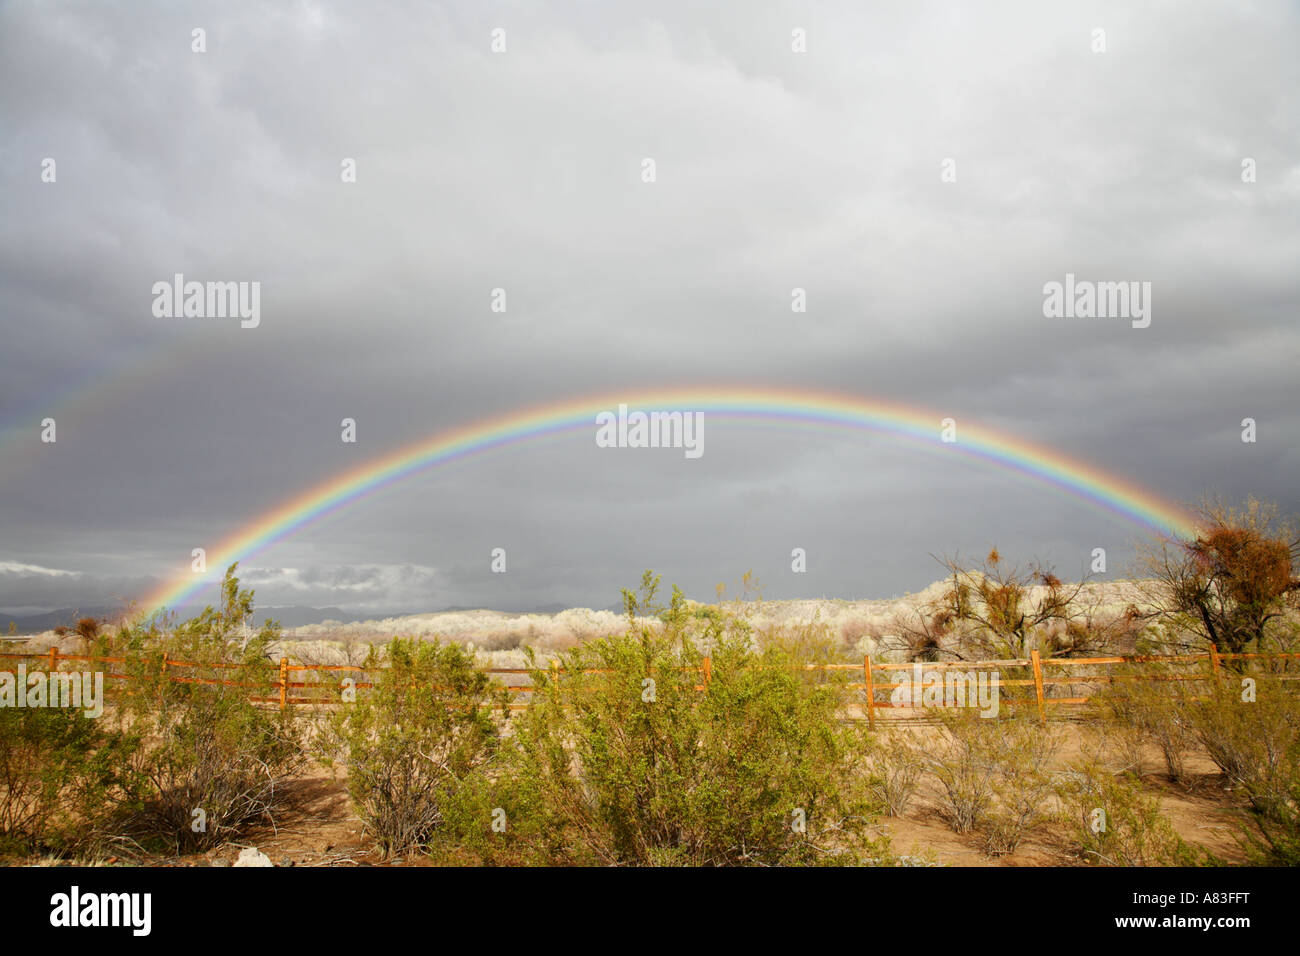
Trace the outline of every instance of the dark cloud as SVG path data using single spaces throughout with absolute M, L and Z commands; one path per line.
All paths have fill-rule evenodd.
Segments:
M 756 384 L 836 390 L 922 406 L 1045 444 L 1182 501 L 1206 491 L 1271 496 L 1293 512 L 1300 418 L 1294 398 L 1298 289 L 1300 18 L 1290 5 L 909 4 L 874 12 L 855 4 L 663 4 L 638 12 L 613 4 L 301 4 L 276 8 L 223 4 L 9 4 L 0 9 L 0 311 L 0 561 L 77 573 L 0 572 L 0 607 L 109 602 L 188 568 L 190 549 L 215 543 L 318 481 L 441 429 L 575 394 L 679 384 Z M 480 458 L 396 485 L 244 561 L 261 601 L 385 609 L 610 602 L 649 565 L 703 598 L 752 567 L 773 596 L 874 596 L 923 587 L 936 573 L 930 553 L 987 548 L 1051 558 L 1069 573 L 1101 542 L 1122 557 L 1139 529 L 1002 470 L 875 436 L 709 425 L 704 458 L 599 451 L 585 432 Z M 1153 322 L 1043 318 L 1042 286 L 1067 274 L 1153 283 Z M 174 275 L 262 283 L 262 323 L 153 317 L 151 285 Z M 59 419 L 58 445 L 41 445 L 37 425 L 48 414 Z M 359 421 L 358 446 L 338 442 L 342 417 Z M 791 548 L 808 549 L 808 574 L 789 573 Z M 1242 417 L 1258 420 L 1257 444 L 1238 441 Z M 808 313 L 790 312 L 791 288 L 807 289 Z M 358 183 L 340 183 L 342 158 L 357 159 Z M 808 30 L 808 53 L 790 52 L 791 29 Z M 507 549 L 508 573 L 489 570 L 493 547 Z M 658 182 L 639 182 L 642 158 L 656 159 Z M 488 310 L 494 287 L 507 289 L 508 312 Z M 44 157 L 57 160 L 57 184 L 39 181 Z M 492 28 L 506 29 L 507 53 L 489 51 Z M 193 28 L 207 29 L 207 53 L 190 52 Z M 1091 52 L 1093 28 L 1106 29 L 1107 52 Z M 1241 182 L 1242 159 L 1256 161 L 1257 182 Z M 939 181 L 949 156 L 958 180 Z

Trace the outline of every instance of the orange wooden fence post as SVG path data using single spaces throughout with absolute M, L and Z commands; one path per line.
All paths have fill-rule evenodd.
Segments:
M 168 669 L 168 653 L 164 651 L 162 657 L 161 671 L 162 681 L 160 685 L 159 695 L 160 701 L 165 696 L 165 684 L 170 681 Z
M 52 674 L 56 672 L 57 670 L 58 651 L 57 646 L 52 646 L 49 651 L 49 668 L 48 673 Z
M 875 714 L 874 687 L 872 673 L 872 669 L 869 655 L 864 655 L 864 674 L 866 694 L 866 705 L 868 718 L 870 728 L 875 729 Z
M 1038 650 L 1031 650 L 1031 659 L 1034 676 L 1037 706 L 1041 723 L 1046 721 L 1045 712 L 1043 681 L 1040 656 Z
M 705 689 L 707 690 L 711 681 L 711 656 L 706 655 L 703 659 L 703 673 Z
M 280 663 L 280 708 L 282 711 L 286 708 L 288 687 L 288 657 L 282 657 Z
M 1209 648 L 1209 657 L 1211 664 L 1212 675 L 1217 682 L 1221 682 L 1222 673 L 1221 672 L 1221 663 L 1216 643 L 1210 643 Z

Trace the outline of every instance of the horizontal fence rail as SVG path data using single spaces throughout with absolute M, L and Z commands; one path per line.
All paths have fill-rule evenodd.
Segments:
M 920 694 L 923 686 L 910 679 L 881 680 L 877 674 L 915 674 L 918 668 L 928 681 L 954 670 L 967 679 L 992 671 L 985 686 L 998 688 L 998 706 L 1035 706 L 1039 718 L 1046 721 L 1049 708 L 1084 704 L 1096 697 L 1094 693 L 1058 695 L 1052 689 L 1136 681 L 1222 681 L 1224 662 L 1253 660 L 1300 661 L 1300 653 L 1222 653 L 1213 645 L 1201 654 L 1108 656 L 1084 658 L 1042 658 L 1035 649 L 1028 658 L 984 661 L 881 663 L 864 656 L 862 663 L 797 664 L 792 670 L 830 675 L 841 673 L 851 678 L 838 684 L 842 689 L 863 691 L 860 710 L 873 727 L 879 719 L 908 719 L 945 705 L 914 703 L 910 698 Z M 327 706 L 339 703 L 336 694 L 339 686 L 322 681 L 319 676 L 345 672 L 366 678 L 386 668 L 372 666 L 293 663 L 285 656 L 277 664 L 262 665 L 276 673 L 273 679 L 262 684 L 185 674 L 185 670 L 242 671 L 251 665 L 175 660 L 163 654 L 159 665 L 169 683 L 269 689 L 275 696 L 249 695 L 252 702 L 277 705 L 281 709 L 293 706 Z M 0 653 L 0 673 L 16 674 L 18 665 L 8 666 L 3 659 L 35 660 L 49 674 L 82 670 L 77 663 L 88 663 L 90 672 L 103 673 L 105 681 L 128 682 L 142 679 L 139 675 L 111 670 L 112 666 L 139 663 L 141 658 L 65 654 L 52 647 L 46 652 Z M 557 679 L 567 672 L 553 663 L 549 668 L 484 668 L 502 690 L 516 696 L 509 706 L 514 710 L 528 707 L 524 699 L 537 689 L 532 683 L 519 683 L 512 678 L 529 677 L 538 669 Z M 706 691 L 713 677 L 712 659 L 706 655 L 699 666 L 682 668 L 701 676 L 694 690 Z M 1065 673 L 1074 670 L 1103 669 L 1131 665 L 1154 665 L 1151 673 Z M 894 702 L 891 691 L 907 687 L 910 702 Z M 1033 695 L 1003 695 L 1002 688 L 1032 688 Z M 354 679 L 350 686 L 357 690 L 372 689 L 376 681 Z M 1187 667 L 1186 673 L 1154 672 L 1171 664 Z M 1002 671 L 1028 672 L 1026 677 L 1007 679 Z M 1300 680 L 1299 673 L 1272 675 L 1282 680 Z M 611 673 L 600 669 L 588 669 L 583 674 Z M 111 687 L 116 692 L 132 693 L 127 687 Z M 316 680 L 294 679 L 315 674 Z M 317 693 L 296 695 L 297 690 Z

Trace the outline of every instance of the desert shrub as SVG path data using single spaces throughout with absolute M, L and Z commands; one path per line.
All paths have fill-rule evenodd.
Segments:
M 942 725 L 939 740 L 927 756 L 928 766 L 941 785 L 943 793 L 940 805 L 940 813 L 956 833 L 969 833 L 982 823 L 994 795 L 994 779 L 997 772 L 1003 733 L 996 720 L 982 719 L 974 712 L 963 708 L 949 711 L 938 711 Z
M 1232 785 L 1244 791 L 1254 810 L 1273 818 L 1292 799 L 1291 790 L 1300 777 L 1300 709 L 1294 696 L 1283 682 L 1260 677 L 1255 679 L 1254 700 L 1243 700 L 1243 688 L 1232 682 L 1216 688 L 1207 701 L 1198 702 L 1187 710 L 1191 725 L 1207 752 Z
M 1145 733 L 1127 721 L 1116 718 L 1109 705 L 1101 701 L 1094 701 L 1087 711 L 1089 728 L 1095 733 L 1095 742 L 1092 749 L 1098 763 L 1104 764 L 1114 773 L 1129 772 L 1140 779 L 1145 772 L 1144 750 L 1147 738 Z
M 891 633 L 882 641 L 884 649 L 909 662 L 932 662 L 959 657 L 964 644 L 962 623 L 956 619 L 949 608 L 941 606 L 909 607 L 895 615 L 891 622 Z
M 868 789 L 889 816 L 897 817 L 903 814 L 915 793 L 925 766 L 924 753 L 902 729 L 876 740 L 867 757 Z
M 1272 815 L 1255 814 L 1240 834 L 1240 841 L 1255 864 L 1277 866 L 1300 866 L 1300 782 L 1293 780 L 1290 785 L 1287 799 L 1277 803 Z
M 473 656 L 460 645 L 396 639 L 388 645 L 386 661 L 374 688 L 332 714 L 319 744 L 329 760 L 338 759 L 346 769 L 348 791 L 365 830 L 385 856 L 426 848 L 447 819 L 449 805 L 455 801 L 471 776 L 481 772 L 496 750 L 498 734 L 490 710 L 505 703 L 499 691 L 494 692 L 487 675 L 476 666 Z
M 1226 652 L 1288 650 L 1297 633 L 1293 613 L 1300 585 L 1296 564 L 1300 557 L 1295 520 L 1281 518 L 1276 505 L 1250 497 L 1239 507 L 1214 498 L 1202 501 L 1196 536 L 1162 538 L 1144 547 L 1142 560 L 1148 574 L 1161 584 L 1154 596 L 1159 614 Z M 1233 661 L 1228 668 L 1239 669 L 1243 664 Z
M 1195 748 L 1198 740 L 1189 721 L 1189 686 L 1195 693 L 1197 682 L 1186 685 L 1179 680 L 1157 681 L 1141 679 L 1152 675 L 1151 665 L 1118 667 L 1114 672 L 1116 679 L 1105 694 L 1100 697 L 1100 718 L 1103 722 L 1119 728 L 1133 771 L 1139 775 L 1142 771 L 1141 744 L 1149 741 L 1161 751 L 1168 776 L 1176 783 L 1184 783 L 1187 778 L 1185 762 L 1186 754 Z M 1175 677 L 1184 676 L 1182 671 L 1166 670 L 1156 676 Z
M 1116 866 L 1145 866 L 1196 863 L 1195 852 L 1182 841 L 1161 813 L 1158 797 L 1144 793 L 1138 778 L 1130 773 L 1114 774 L 1091 758 L 1085 758 L 1068 768 L 1057 788 L 1061 803 L 1060 818 L 1077 852 L 1085 862 Z
M 1004 718 L 995 721 L 1003 731 L 994 780 L 994 796 L 984 824 L 982 845 L 985 852 L 994 856 L 1014 852 L 1028 834 L 1051 819 L 1053 812 L 1054 783 L 1048 767 L 1060 747 L 1060 732 L 1024 717 Z
M 966 568 L 955 558 L 941 560 L 952 584 L 932 610 L 939 612 L 931 627 L 937 641 L 958 622 L 974 626 L 962 631 L 963 656 L 990 659 L 1017 659 L 1025 657 L 1035 645 L 1046 654 L 1054 650 L 1040 637 L 1052 625 L 1075 627 L 1076 634 L 1087 635 L 1088 629 L 1082 626 L 1082 610 L 1078 600 L 1085 582 L 1066 584 L 1048 566 L 1036 561 L 1025 567 L 1014 567 L 1005 563 L 998 550 L 994 547 L 978 567 Z M 1087 640 L 1080 643 L 1071 643 L 1072 648 L 1085 646 Z
M 956 833 L 970 833 L 983 820 L 993 796 L 993 770 L 991 741 L 970 736 L 948 735 L 930 756 L 930 768 L 944 789 L 939 811 Z
M 830 663 L 841 663 L 850 660 L 834 628 L 821 619 L 820 611 L 816 611 L 811 619 L 791 621 L 770 622 L 756 628 L 756 639 L 760 647 L 774 647 L 782 650 L 798 663 L 818 665 Z
M 869 619 L 853 616 L 842 622 L 839 629 L 839 639 L 842 646 L 851 649 L 856 649 L 861 647 L 864 641 L 879 641 L 882 637 L 881 627 Z
M 1206 699 L 1194 702 L 1186 709 L 1191 728 L 1231 786 L 1244 792 L 1252 812 L 1252 827 L 1249 838 L 1254 850 L 1283 862 L 1297 859 L 1296 852 L 1300 839 L 1300 703 L 1289 682 L 1263 676 L 1226 679 L 1222 685 L 1216 684 Z
M 1059 733 L 1027 717 L 982 718 L 977 710 L 960 708 L 940 713 L 943 723 L 941 741 L 929 757 L 930 768 L 944 789 L 940 809 L 954 831 L 963 833 L 980 830 L 982 848 L 992 856 L 1015 851 L 1027 833 L 1050 818 L 1053 788 L 1048 775 L 1048 766 L 1059 746 Z
M 256 819 L 272 822 L 285 806 L 284 784 L 303 764 L 302 723 L 292 709 L 278 710 L 278 667 L 266 658 L 268 645 L 280 635 L 273 623 L 254 633 L 244 625 L 252 613 L 252 591 L 240 590 L 232 565 L 224 577 L 221 608 L 209 607 L 192 620 L 171 629 L 154 622 L 119 635 L 118 642 L 138 651 L 130 657 L 131 694 L 122 698 L 125 718 L 144 744 L 131 755 L 124 783 L 126 789 L 117 826 L 123 835 L 147 848 L 169 847 L 177 852 L 204 849 L 227 841 Z M 186 667 L 171 666 L 168 661 L 194 664 Z
M 512 763 L 500 789 L 501 805 L 516 823 L 511 845 L 525 848 L 537 862 L 651 865 L 767 865 L 880 860 L 884 841 L 871 841 L 868 832 L 874 810 L 863 785 L 864 734 L 837 721 L 835 690 L 801 680 L 788 653 L 777 648 L 755 649 L 745 622 L 730 614 L 693 614 L 676 588 L 668 608 L 653 605 L 659 579 L 647 573 L 639 596 L 625 591 L 628 631 L 578 647 L 562 658 L 563 673 L 535 667 L 533 702 L 513 729 Z M 705 683 L 702 647 L 712 650 L 712 678 Z M 646 624 L 637 615 L 658 617 L 659 627 Z
M 138 745 L 138 739 L 77 708 L 21 708 L 0 706 L 0 853 L 62 853 L 79 849 L 93 833 L 119 785 L 119 768 Z
M 754 629 L 753 639 L 757 649 L 783 659 L 786 666 L 795 668 L 801 681 L 810 686 L 819 686 L 834 695 L 838 707 L 848 704 L 851 696 L 850 683 L 861 678 L 861 657 L 855 653 L 850 655 L 840 644 L 836 631 L 817 614 L 811 620 L 771 623 Z M 721 615 L 719 626 L 725 629 L 731 626 L 727 621 L 728 612 L 712 607 L 708 611 Z M 852 662 L 853 669 L 830 669 L 825 665 L 841 665 Z
M 507 650 L 513 650 L 519 648 L 523 639 L 524 635 L 517 631 L 507 630 L 496 630 L 480 636 L 476 639 L 480 649 L 486 652 L 493 652 Z

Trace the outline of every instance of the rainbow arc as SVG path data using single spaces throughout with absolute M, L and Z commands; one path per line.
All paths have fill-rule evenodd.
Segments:
M 704 413 L 705 420 L 744 420 L 783 426 L 829 427 L 882 433 L 951 450 L 1030 477 L 1141 527 L 1184 536 L 1195 535 L 1196 527 L 1188 512 L 1144 487 L 1053 450 L 977 424 L 959 423 L 956 443 L 941 444 L 942 416 L 930 409 L 833 392 L 747 387 L 707 387 L 644 390 L 585 397 L 536 406 L 438 433 L 352 468 L 297 494 L 255 518 L 207 552 L 208 566 L 221 569 L 236 561 L 246 561 L 325 516 L 356 503 L 379 490 L 439 466 L 541 438 L 589 427 L 595 435 L 597 416 L 625 405 L 635 409 Z M 185 570 L 142 601 L 147 611 L 183 606 L 210 582 Z

